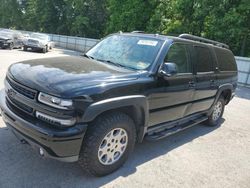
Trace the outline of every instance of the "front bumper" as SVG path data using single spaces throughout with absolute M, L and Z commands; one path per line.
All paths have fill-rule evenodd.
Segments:
M 31 48 L 33 50 L 41 50 L 45 47 L 43 46 L 35 45 L 27 44 L 25 45 L 24 46 L 24 47 L 29 48 Z
M 0 94 L 0 108 L 2 117 L 7 126 L 11 128 L 15 135 L 22 141 L 29 143 L 35 150 L 40 151 L 40 154 L 44 156 L 50 158 L 66 162 L 74 162 L 78 160 L 83 138 L 87 128 L 87 124 L 78 124 L 72 127 L 66 129 L 62 129 L 54 128 L 50 125 L 45 123 L 32 122 L 28 120 L 24 120 L 11 111 L 9 107 L 6 104 L 6 100 L 5 91 L 1 89 Z M 41 149 L 43 152 L 41 154 Z
M 4 41 L 0 41 L 0 48 L 8 48 L 10 45 L 10 43 Z

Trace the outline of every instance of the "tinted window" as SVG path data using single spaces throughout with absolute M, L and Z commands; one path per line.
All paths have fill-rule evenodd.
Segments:
M 167 62 L 171 62 L 176 64 L 177 66 L 177 72 L 180 73 L 190 73 L 191 71 L 190 64 L 189 66 L 188 59 L 188 55 L 187 48 L 185 44 L 180 44 L 176 43 L 171 46 L 168 52 L 167 56 L 166 56 L 164 61 Z
M 215 51 L 217 58 L 219 66 L 219 69 L 222 71 L 235 71 L 237 70 L 234 57 L 232 53 L 228 50 L 217 48 L 215 48 Z
M 196 57 L 196 68 L 197 72 L 208 72 L 212 71 L 212 61 L 210 53 L 208 48 L 199 46 L 195 46 L 194 49 L 195 49 Z

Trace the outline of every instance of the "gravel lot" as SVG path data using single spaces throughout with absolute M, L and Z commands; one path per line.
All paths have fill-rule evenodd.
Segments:
M 63 163 L 48 159 L 43 159 L 27 145 L 22 145 L 6 127 L 0 117 L 0 188 L 16 187 L 20 188 L 25 187 L 51 187 L 55 188 L 60 187 L 136 187 L 200 187 L 234 187 L 250 188 L 250 89 L 240 88 L 237 91 L 237 95 L 231 103 L 226 107 L 224 117 L 220 126 L 212 128 L 199 125 L 167 138 L 156 142 L 144 142 L 136 146 L 135 151 L 123 168 L 111 175 L 100 178 L 91 177 L 79 168 L 77 164 L 71 163 Z M 3 80 L 8 67 L 11 64 L 22 60 L 40 58 L 70 55 L 76 55 L 75 52 L 56 49 L 46 54 L 42 54 L 33 52 L 25 52 L 18 50 L 0 50 L 0 88 L 3 88 Z

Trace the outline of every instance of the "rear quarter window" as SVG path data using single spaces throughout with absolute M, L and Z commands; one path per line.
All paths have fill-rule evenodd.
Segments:
M 223 49 L 217 48 L 215 48 L 215 51 L 217 58 L 220 71 L 236 71 L 237 69 L 235 61 L 234 56 L 231 51 Z
M 207 47 L 199 46 L 194 46 L 194 48 L 196 56 L 196 71 L 199 72 L 211 72 L 213 69 L 213 64 L 210 52 L 208 48 Z

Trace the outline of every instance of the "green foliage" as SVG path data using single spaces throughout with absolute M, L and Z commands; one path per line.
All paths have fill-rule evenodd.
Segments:
M 15 0 L 0 0 L 0 27 L 10 28 L 10 27 L 14 28 L 19 27 L 22 20 L 22 15 L 21 9 L 18 2 Z
M 128 31 L 139 30 L 143 31 L 146 29 L 148 21 L 149 21 L 153 13 L 156 6 L 156 1 L 154 0 L 108 0 L 107 2 L 108 6 L 109 18 L 107 22 L 107 27 L 106 29 L 107 33 L 121 31 Z
M 246 56 L 250 56 L 250 4 L 249 0 L 224 0 L 222 1 L 214 0 L 161 0 L 155 10 L 155 12 L 151 19 L 147 29 L 152 32 L 159 32 L 165 34 L 169 34 L 178 35 L 182 33 L 188 33 L 209 38 L 229 44 L 230 47 L 236 55 Z
M 26 30 L 43 32 L 59 34 L 65 34 L 70 35 L 91 37 L 95 38 L 99 38 L 103 36 L 105 28 L 106 20 L 106 0 L 0 0 L 0 27 L 22 29 Z
M 250 4 L 249 0 L 0 0 L 0 27 L 11 28 L 52 33 L 87 37 L 100 38 L 107 34 L 119 31 L 127 31 L 140 30 L 152 33 L 160 33 L 172 35 L 178 35 L 181 33 L 188 33 L 209 38 L 229 44 L 235 55 L 250 56 Z
M 103 36 L 104 32 L 104 29 L 106 21 L 106 4 L 105 0 L 69 0 L 68 2 L 68 6 L 73 8 L 69 11 L 68 17 L 70 17 L 72 25 L 70 26 L 71 28 L 70 34 L 74 35 L 91 37 L 95 38 L 99 38 Z

